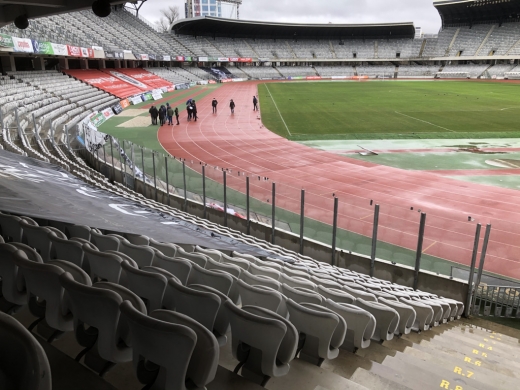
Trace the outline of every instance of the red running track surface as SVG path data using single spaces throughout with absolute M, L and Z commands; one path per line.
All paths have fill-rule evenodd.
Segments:
M 251 196 L 266 201 L 271 195 L 271 182 L 277 182 L 276 205 L 299 214 L 301 188 L 306 190 L 306 216 L 332 225 L 333 193 L 339 200 L 338 227 L 371 237 L 372 232 L 373 204 L 380 204 L 378 240 L 415 250 L 420 216 L 418 210 L 427 213 L 423 253 L 466 265 L 470 264 L 476 225 L 492 223 L 492 230 L 486 260 L 485 271 L 520 279 L 520 191 L 457 181 L 429 172 L 409 171 L 365 162 L 314 149 L 282 138 L 262 126 L 259 114 L 252 109 L 252 97 L 257 94 L 257 82 L 227 83 L 206 97 L 197 101 L 199 121 L 187 122 L 183 112 L 180 126 L 161 127 L 158 135 L 160 143 L 172 155 L 194 161 L 193 167 L 200 167 L 199 161 L 208 163 L 207 175 L 221 181 L 221 172 L 209 167 L 229 168 L 228 185 L 245 193 L 245 176 L 238 177 L 238 171 L 251 177 Z M 219 102 L 217 114 L 212 114 L 211 101 L 215 97 Z M 236 106 L 234 115 L 230 115 L 229 100 L 234 99 Z

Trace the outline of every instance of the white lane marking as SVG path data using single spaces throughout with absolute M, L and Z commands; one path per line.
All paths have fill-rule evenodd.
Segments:
M 423 122 L 436 127 L 455 133 L 456 131 L 440 126 L 427 121 L 416 118 L 399 112 L 397 111 L 394 112 L 401 115 L 402 115 L 415 120 Z
M 282 115 L 270 91 L 267 85 L 268 84 L 264 84 L 278 112 L 281 119 L 285 126 L 287 131 L 292 138 L 292 134 L 289 129 L 285 121 L 284 120 Z

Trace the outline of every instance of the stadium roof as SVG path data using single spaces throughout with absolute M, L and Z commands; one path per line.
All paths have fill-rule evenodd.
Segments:
M 210 36 L 252 38 L 287 39 L 302 39 L 307 38 L 318 39 L 383 38 L 413 38 L 415 34 L 415 28 L 412 22 L 385 24 L 307 24 L 279 23 L 218 18 L 206 16 L 175 21 L 171 29 L 178 34 L 198 36 Z
M 520 18 L 520 0 L 437 0 L 433 2 L 440 15 L 444 26 L 452 26 L 471 25 L 481 23 L 501 23 L 509 21 L 518 21 Z
M 57 14 L 64 13 L 86 9 L 90 9 L 94 0 L 0 0 L 0 27 L 12 23 L 18 16 L 25 15 L 30 19 Z M 134 3 L 138 0 L 110 0 L 111 5 L 116 5 L 125 3 L 127 2 Z

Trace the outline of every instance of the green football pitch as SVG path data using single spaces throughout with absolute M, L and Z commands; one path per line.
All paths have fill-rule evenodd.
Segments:
M 302 82 L 268 83 L 259 85 L 259 93 L 263 123 L 267 128 L 284 137 L 295 141 L 337 139 L 441 138 L 485 138 L 520 137 L 520 84 L 456 81 L 367 81 L 363 82 Z

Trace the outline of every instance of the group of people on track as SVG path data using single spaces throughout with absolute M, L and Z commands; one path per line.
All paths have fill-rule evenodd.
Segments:
M 166 125 L 173 125 L 173 117 L 175 116 L 177 122 L 176 125 L 180 125 L 179 118 L 179 111 L 178 107 L 172 108 L 168 102 L 166 105 L 161 105 L 158 109 L 156 106 L 152 105 L 149 111 L 151 119 L 152 125 L 158 125 L 157 119 L 159 119 L 160 126 Z M 186 103 L 187 119 L 189 123 L 192 119 L 196 122 L 198 118 L 197 113 L 197 107 L 194 99 L 190 98 Z M 218 101 L 213 97 L 211 104 L 213 114 L 217 114 Z M 253 111 L 258 111 L 258 100 L 257 96 L 253 96 Z M 235 102 L 231 98 L 229 106 L 232 116 L 234 114 L 235 106 Z

